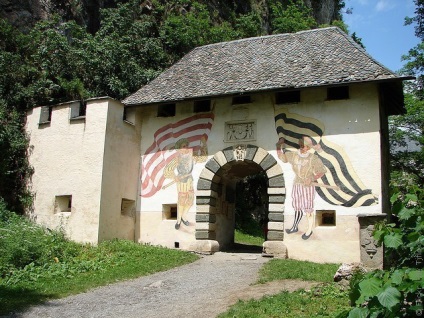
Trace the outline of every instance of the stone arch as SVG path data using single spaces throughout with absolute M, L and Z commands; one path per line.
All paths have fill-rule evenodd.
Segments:
M 266 174 L 268 178 L 268 190 L 267 188 L 269 206 L 268 207 L 268 235 L 267 240 L 264 244 L 264 250 L 267 242 L 271 241 L 276 241 L 281 242 L 284 238 L 284 212 L 285 190 L 283 171 L 275 158 L 264 149 L 256 146 L 248 144 L 249 145 L 237 145 L 226 148 L 216 153 L 205 165 L 201 173 L 197 184 L 196 201 L 196 229 L 195 234 L 198 250 L 206 250 L 210 249 L 210 253 L 219 249 L 219 245 L 216 241 L 216 204 L 220 189 L 219 183 L 221 179 L 221 175 L 223 171 L 222 167 L 234 161 L 245 161 L 249 163 L 256 163 Z

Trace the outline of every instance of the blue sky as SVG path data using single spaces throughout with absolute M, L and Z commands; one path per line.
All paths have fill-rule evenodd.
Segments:
M 367 52 L 375 59 L 393 71 L 397 71 L 406 63 L 401 60 L 401 56 L 407 54 L 409 50 L 419 43 L 419 39 L 415 37 L 413 25 L 408 26 L 404 26 L 404 19 L 406 16 L 413 17 L 415 8 L 413 0 L 345 0 L 346 8 L 352 8 L 352 14 L 344 14 L 344 20 L 348 27 L 350 33 L 356 32 L 356 35 L 361 38 Z

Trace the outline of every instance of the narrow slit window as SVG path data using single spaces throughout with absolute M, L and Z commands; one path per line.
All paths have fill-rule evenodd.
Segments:
M 158 110 L 157 115 L 159 117 L 171 117 L 175 116 L 176 112 L 176 105 L 175 103 L 171 103 L 169 104 L 163 104 L 158 106 Z
M 276 93 L 276 104 L 284 104 L 299 103 L 300 101 L 300 91 L 289 91 L 285 92 L 280 92 Z
M 233 105 L 247 104 L 252 102 L 251 100 L 251 96 L 249 95 L 240 95 L 242 96 L 237 96 L 233 97 L 232 102 Z
M 205 100 L 201 100 L 197 101 L 194 102 L 193 112 L 195 113 L 204 112 L 209 112 L 211 109 L 211 100 L 209 99 Z
M 349 99 L 349 86 L 338 86 L 336 87 L 329 87 L 327 90 L 327 100 L 338 100 Z

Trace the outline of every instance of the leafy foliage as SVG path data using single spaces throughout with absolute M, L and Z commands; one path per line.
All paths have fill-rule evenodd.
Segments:
M 359 306 L 350 312 L 349 317 L 411 317 L 423 309 L 420 295 L 424 286 L 424 280 L 422 247 L 424 246 L 424 190 L 414 185 L 406 196 L 398 192 L 393 195 L 391 200 L 396 223 L 382 223 L 377 226 L 373 234 L 375 238 L 380 244 L 384 243 L 386 255 L 390 255 L 390 270 L 378 270 L 368 273 L 360 279 L 353 282 L 351 297 L 352 304 Z
M 312 16 L 312 10 L 304 4 L 304 0 L 290 0 L 288 4 L 285 6 L 280 2 L 276 1 L 271 5 L 272 27 L 272 33 L 290 33 L 297 32 L 303 30 L 311 29 L 317 26 L 316 22 Z
M 266 224 L 267 224 L 267 197 L 266 193 L 267 185 L 267 177 L 264 172 L 246 177 L 237 183 L 236 194 L 235 227 L 236 229 L 245 234 L 263 237 Z

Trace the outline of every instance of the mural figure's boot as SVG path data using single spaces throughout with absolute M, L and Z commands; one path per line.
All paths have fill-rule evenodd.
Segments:
M 175 225 L 175 229 L 178 230 L 180 227 L 180 223 L 177 222 Z
M 314 221 L 314 217 L 313 213 L 307 213 L 308 224 L 308 228 L 306 232 L 302 235 L 302 239 L 306 240 L 311 236 L 313 232 L 312 230 Z
M 190 224 L 190 222 L 181 218 L 181 222 L 186 226 L 189 226 Z
M 295 211 L 295 218 L 293 224 L 291 228 L 286 230 L 286 233 L 290 234 L 293 233 L 298 232 L 298 225 L 301 220 L 303 216 L 303 212 L 301 211 Z

